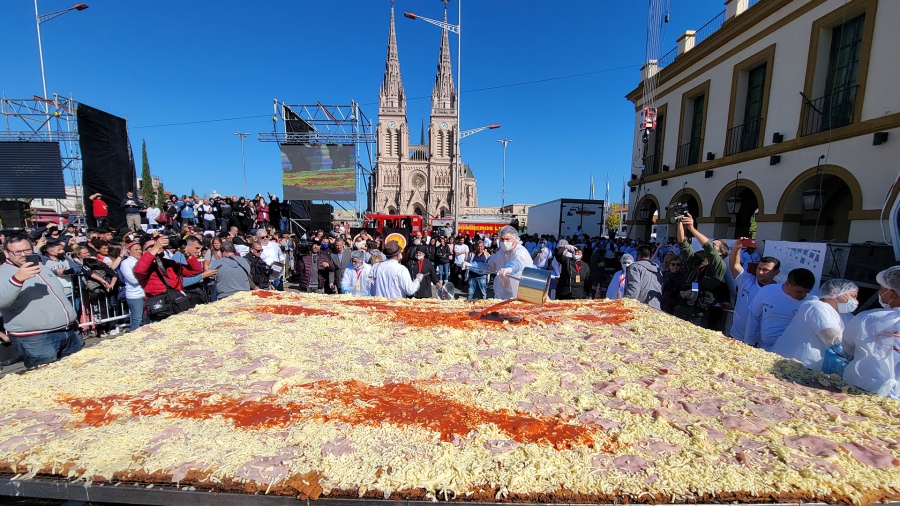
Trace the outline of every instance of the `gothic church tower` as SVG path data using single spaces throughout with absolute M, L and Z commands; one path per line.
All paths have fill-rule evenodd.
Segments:
M 427 135 L 418 145 L 410 145 L 405 96 L 400 76 L 393 8 L 392 4 L 386 68 L 379 96 L 378 124 L 376 130 L 378 146 L 376 175 L 373 179 L 372 210 L 377 213 L 394 214 L 421 214 L 429 222 L 431 218 L 451 215 L 453 208 L 453 167 L 457 154 L 456 146 L 457 124 L 457 94 L 452 74 L 448 30 L 442 30 L 437 71 L 431 97 L 431 109 Z M 477 206 L 476 182 L 468 166 L 460 168 L 460 211 Z M 447 21 L 446 1 L 443 21 Z

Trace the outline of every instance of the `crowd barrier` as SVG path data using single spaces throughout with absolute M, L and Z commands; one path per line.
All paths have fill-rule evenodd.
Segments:
M 86 330 L 105 324 L 115 325 L 128 324 L 130 320 L 129 307 L 124 297 L 119 298 L 118 290 L 114 290 L 113 293 L 93 291 L 88 288 L 86 280 L 83 276 L 71 276 L 71 288 L 66 287 L 67 296 L 80 315 L 78 321 L 80 329 Z

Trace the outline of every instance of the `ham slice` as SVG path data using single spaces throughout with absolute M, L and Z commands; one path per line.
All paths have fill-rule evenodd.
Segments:
M 701 427 L 706 430 L 706 438 L 713 440 L 720 441 L 728 439 L 728 437 L 726 434 L 711 426 L 706 424 L 700 424 Z
M 568 375 L 566 375 L 560 378 L 560 387 L 565 390 L 575 390 L 580 388 L 581 384 L 576 380 Z
M 174 484 L 184 480 L 190 470 L 193 469 L 201 470 L 205 467 L 203 464 L 196 461 L 189 461 L 191 462 L 184 463 L 180 465 L 173 471 L 171 480 Z
M 489 383 L 489 387 L 499 392 L 506 393 L 511 391 L 510 383 L 493 381 Z
M 652 466 L 652 463 L 636 455 L 625 455 L 616 458 L 613 462 L 613 464 L 618 471 L 628 474 L 634 474 L 643 471 Z
M 646 376 L 638 380 L 644 385 L 651 390 L 656 391 L 661 391 L 666 389 L 668 385 L 666 379 L 664 378 L 652 376 Z
M 291 366 L 284 366 L 275 374 L 282 378 L 287 378 L 292 376 L 301 370 L 301 367 Z
M 805 435 L 801 436 L 785 436 L 784 441 L 785 445 L 793 449 L 797 449 L 818 457 L 827 457 L 837 455 L 839 447 L 837 443 L 819 436 Z
M 888 454 L 883 453 L 863 445 L 856 442 L 840 443 L 840 447 L 847 451 L 858 461 L 863 464 L 876 469 L 883 469 L 900 466 L 900 460 Z
M 645 440 L 638 442 L 636 446 L 654 458 L 658 458 L 662 454 L 675 454 L 682 450 L 680 446 L 657 440 Z
M 716 401 L 706 401 L 698 403 L 691 403 L 683 401 L 678 402 L 689 414 L 697 416 L 698 415 L 713 417 L 717 417 L 723 415 Z
M 626 381 L 625 377 L 620 376 L 613 379 L 609 381 L 599 382 L 595 385 L 593 391 L 596 393 L 613 394 L 617 391 L 624 385 Z
M 345 438 L 339 438 L 334 441 L 328 442 L 321 446 L 321 452 L 322 456 L 326 456 L 331 455 L 339 457 L 343 455 L 349 454 L 354 452 L 354 450 L 349 439 Z
M 590 425 L 597 426 L 605 430 L 615 429 L 621 426 L 619 422 L 603 418 L 600 415 L 600 410 L 595 409 L 581 414 L 577 419 L 586 425 Z
M 774 405 L 765 404 L 761 405 L 751 405 L 747 407 L 758 417 L 778 421 L 785 421 L 793 418 L 793 416 L 787 412 L 786 412 L 781 403 Z
M 537 378 L 536 374 L 517 366 L 511 366 L 510 371 L 512 376 L 511 377 L 512 382 L 529 384 L 534 382 Z
M 478 353 L 479 356 L 487 358 L 497 358 L 503 356 L 503 351 L 498 349 L 486 349 L 484 350 L 480 350 Z
M 513 440 L 488 440 L 484 445 L 487 450 L 493 455 L 510 451 L 514 450 L 520 446 L 520 444 Z
M 762 420 L 756 418 L 733 416 L 724 416 L 722 419 L 722 424 L 726 429 L 742 431 L 758 435 L 768 435 L 769 433 Z

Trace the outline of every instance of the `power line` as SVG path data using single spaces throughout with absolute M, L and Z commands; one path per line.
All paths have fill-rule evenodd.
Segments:
M 642 65 L 628 65 L 619 67 L 598 70 L 568 75 L 507 84 L 498 85 L 475 89 L 467 89 L 464 93 L 472 93 L 530 85 L 569 79 L 591 75 L 616 71 L 640 67 Z M 180 126 L 229 121 L 263 118 L 271 118 L 271 115 L 252 115 L 250 116 L 212 119 L 152 125 L 130 126 L 130 129 L 154 128 Z M 408 101 L 426 99 L 430 99 L 432 95 L 425 95 L 416 97 L 407 98 Z M 377 101 L 368 103 L 362 103 L 359 105 L 377 105 Z

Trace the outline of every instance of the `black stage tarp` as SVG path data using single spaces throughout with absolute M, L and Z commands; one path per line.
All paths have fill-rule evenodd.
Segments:
M 117 229 L 126 225 L 125 216 L 121 203 L 127 191 L 136 191 L 136 180 L 134 163 L 131 154 L 125 120 L 84 104 L 79 104 L 77 111 L 78 130 L 82 157 L 84 197 L 85 210 L 90 224 L 94 225 L 92 204 L 88 197 L 99 192 L 108 208 L 110 226 Z

